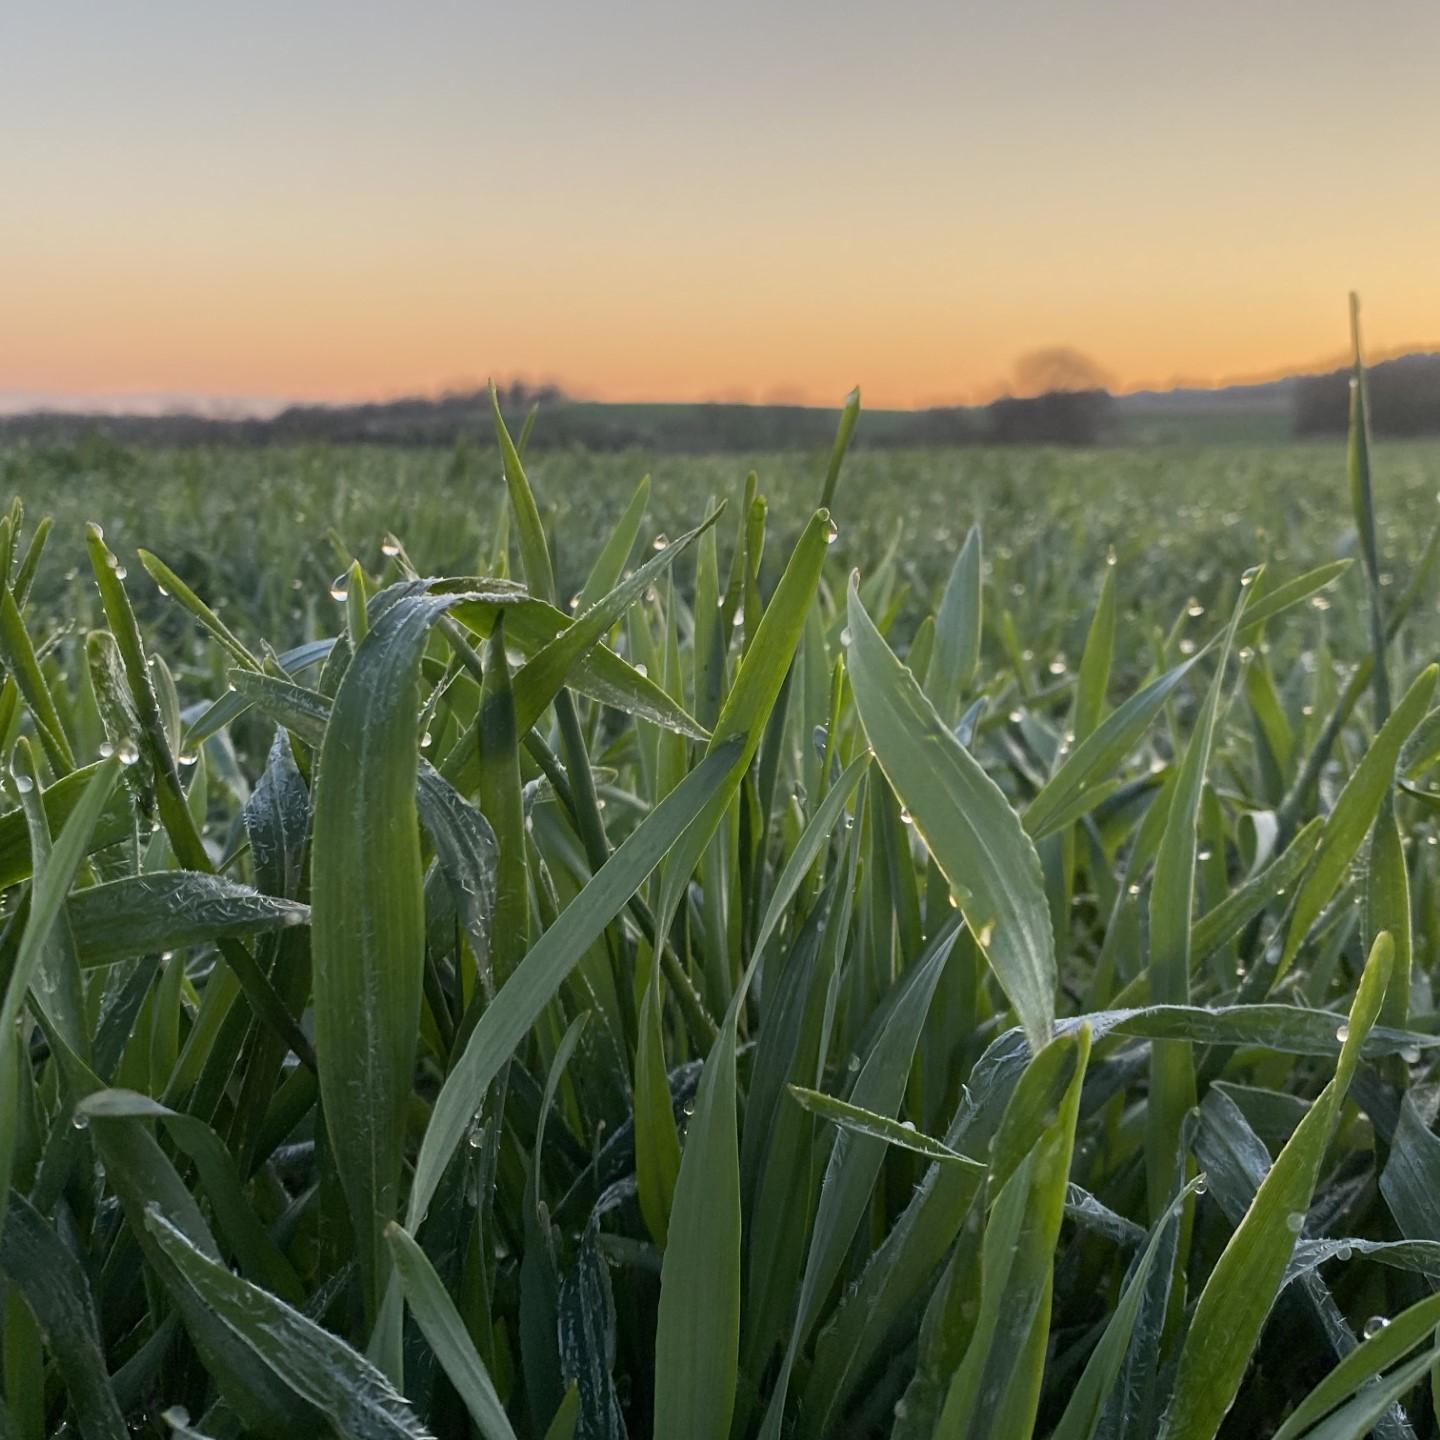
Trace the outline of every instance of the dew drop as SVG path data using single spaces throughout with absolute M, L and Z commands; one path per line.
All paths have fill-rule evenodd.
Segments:
M 13 781 L 16 791 L 21 794 L 29 794 L 33 789 L 33 781 L 29 776 L 17 773 L 13 775 Z
M 656 551 L 661 551 L 665 549 L 669 543 L 668 538 L 663 531 L 656 535 L 652 543 L 652 548 Z
M 1205 607 L 1198 600 L 1192 599 L 1187 606 L 1187 615 L 1192 618 L 1197 618 L 1204 615 Z
M 568 603 L 568 607 L 572 613 L 579 610 L 581 596 L 577 593 L 572 595 Z
M 1375 1315 L 1367 1319 L 1363 1328 L 1363 1335 L 1365 1339 L 1372 1339 L 1388 1326 L 1390 1322 L 1386 1317 Z
M 1007 717 L 1010 723 L 1019 724 L 1023 718 L 1023 714 L 1019 709 L 1014 709 L 1009 712 Z
M 1401 1058 L 1406 1064 L 1413 1065 L 1418 1064 L 1421 1058 L 1421 1052 L 1419 1047 L 1415 1045 L 1408 1045 L 1400 1051 Z
M 847 647 L 851 645 L 853 638 L 851 630 L 847 627 L 842 628 L 839 639 L 841 644 Z
M 1342 1244 L 1335 1252 L 1335 1258 L 1343 1262 L 1347 1262 L 1352 1258 L 1353 1252 L 1352 1247 L 1347 1244 Z
M 380 547 L 382 555 L 392 558 L 399 555 L 401 548 L 400 542 L 390 533 L 383 539 Z
M 183 752 L 177 756 L 177 763 L 183 767 L 193 766 L 197 762 L 198 756 L 196 752 Z
M 1128 895 L 1132 897 L 1138 897 L 1141 892 L 1141 887 L 1139 883 L 1132 882 L 1128 885 L 1127 890 Z
M 330 595 L 335 601 L 343 603 L 348 600 L 348 578 L 344 574 L 335 579 L 330 588 Z
M 1117 564 L 1118 558 L 1115 548 L 1112 545 L 1108 547 L 1106 557 L 1106 565 L 1112 567 Z
M 1286 1221 L 1287 1228 L 1292 1235 L 1299 1235 L 1303 1229 L 1306 1217 L 1303 1212 L 1296 1211 L 1289 1214 Z
M 1052 675 L 1059 676 L 1065 674 L 1067 669 L 1067 663 L 1063 654 L 1054 657 L 1048 666 L 1048 672 Z
M 75 1129 L 82 1131 L 88 1129 L 89 1123 L 89 1115 L 82 1111 L 75 1111 L 72 1117 L 72 1124 Z
M 132 739 L 125 737 L 120 742 L 115 752 L 122 764 L 129 767 L 139 760 L 139 749 Z
M 648 676 L 648 668 L 643 662 L 639 662 L 634 667 L 636 673 L 643 678 Z
M 433 743 L 433 735 L 427 730 L 422 736 L 420 740 L 420 747 L 423 749 L 429 749 Z
M 825 536 L 827 545 L 835 543 L 838 538 L 839 531 L 838 526 L 832 518 L 827 520 Z
M 913 824 L 913 817 L 910 811 L 903 807 L 900 811 L 900 819 L 902 823 L 908 825 Z
M 1212 850 L 1208 848 L 1203 848 L 1197 852 L 1197 859 L 1202 862 L 1210 860 L 1213 854 Z
M 1336 1031 L 1336 1038 L 1342 1045 L 1348 1041 L 1350 1033 L 1348 1024 L 1341 1024 Z
M 1194 1193 L 1198 1196 L 1206 1194 L 1208 1189 L 1208 1176 L 1203 1172 L 1196 1176 L 1196 1182 L 1194 1186 Z
M 732 627 L 737 628 L 741 627 L 744 623 L 744 614 L 743 605 L 737 608 L 732 616 Z

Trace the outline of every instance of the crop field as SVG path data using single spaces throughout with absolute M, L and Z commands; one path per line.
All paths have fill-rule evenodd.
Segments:
M 535 451 L 495 413 L 495 442 L 454 449 L 127 450 L 101 441 L 0 451 L 0 483 L 19 498 L 0 525 L 0 923 L 0 1436 L 523 1440 L 1145 1440 L 1434 1438 L 1440 1337 L 1440 845 L 1440 446 L 1367 444 L 1362 385 L 1345 445 L 1104 450 L 847 451 L 848 415 L 831 454 L 686 459 Z

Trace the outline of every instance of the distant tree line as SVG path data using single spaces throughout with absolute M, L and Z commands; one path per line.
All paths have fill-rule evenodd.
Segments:
M 181 413 L 159 416 L 92 415 L 48 411 L 0 418 L 0 442 L 29 439 L 74 442 L 98 435 L 123 443 L 158 445 L 356 443 L 426 446 L 489 441 L 491 421 L 488 392 L 476 390 L 352 405 L 294 405 L 269 418 L 227 418 Z M 575 400 L 555 386 L 514 381 L 497 389 L 502 412 L 515 433 L 537 405 L 541 414 L 530 443 L 538 448 L 643 449 L 658 453 L 713 453 L 824 448 L 833 438 L 838 412 L 820 407 L 721 403 L 613 404 Z M 944 406 L 915 411 L 869 411 L 861 420 L 856 443 L 871 447 L 1039 444 L 1078 446 L 1095 444 L 1113 435 L 1114 413 L 1106 375 L 1088 358 L 1063 346 L 1025 355 L 1015 369 L 1015 392 L 984 406 Z
M 1367 370 L 1367 385 L 1372 431 L 1379 436 L 1406 437 L 1440 434 L 1440 354 L 1411 354 L 1375 365 Z M 1297 380 L 1294 403 L 1294 432 L 1299 437 L 1341 435 L 1348 427 L 1350 371 L 1345 369 Z

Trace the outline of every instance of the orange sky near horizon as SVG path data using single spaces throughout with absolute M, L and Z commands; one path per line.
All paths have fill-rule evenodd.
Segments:
M 425 392 L 495 376 L 554 380 L 575 394 L 608 399 L 786 398 L 834 404 L 857 382 L 871 407 L 988 399 L 1026 351 L 1064 342 L 1091 354 L 1122 388 L 1256 376 L 1337 357 L 1346 342 L 1346 291 L 1360 290 L 1370 350 L 1440 342 L 1440 195 L 1430 154 L 1440 114 L 1430 72 L 1440 48 L 1440 5 L 1376 0 L 1361 28 L 1339 0 L 1223 1 L 1191 14 L 1129 0 L 1086 6 L 1019 0 L 1004 9 L 913 0 L 885 9 L 835 0 L 713 9 L 643 0 L 613 10 L 560 0 L 504 9 L 436 0 L 410 8 L 320 0 L 210 10 L 167 0 L 20 0 L 0 17 L 0 274 L 0 398 L 141 395 L 337 400 Z

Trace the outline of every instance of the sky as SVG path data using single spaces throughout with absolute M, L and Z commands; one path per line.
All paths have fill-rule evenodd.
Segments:
M 1440 5 L 1433 0 L 888 0 L 729 0 L 524 0 L 286 0 L 5 0 L 0 30 L 0 399 L 84 397 L 153 404 L 155 397 L 210 397 L 223 403 L 374 398 L 523 376 L 600 399 L 781 399 L 836 403 L 858 382 L 870 406 L 988 399 L 1028 351 L 1065 343 L 1089 353 L 1124 388 L 1257 376 L 1338 356 L 1346 342 L 1346 292 L 1359 290 L 1372 349 L 1440 343 L 1440 191 L 1434 163 L 1440 132 Z

